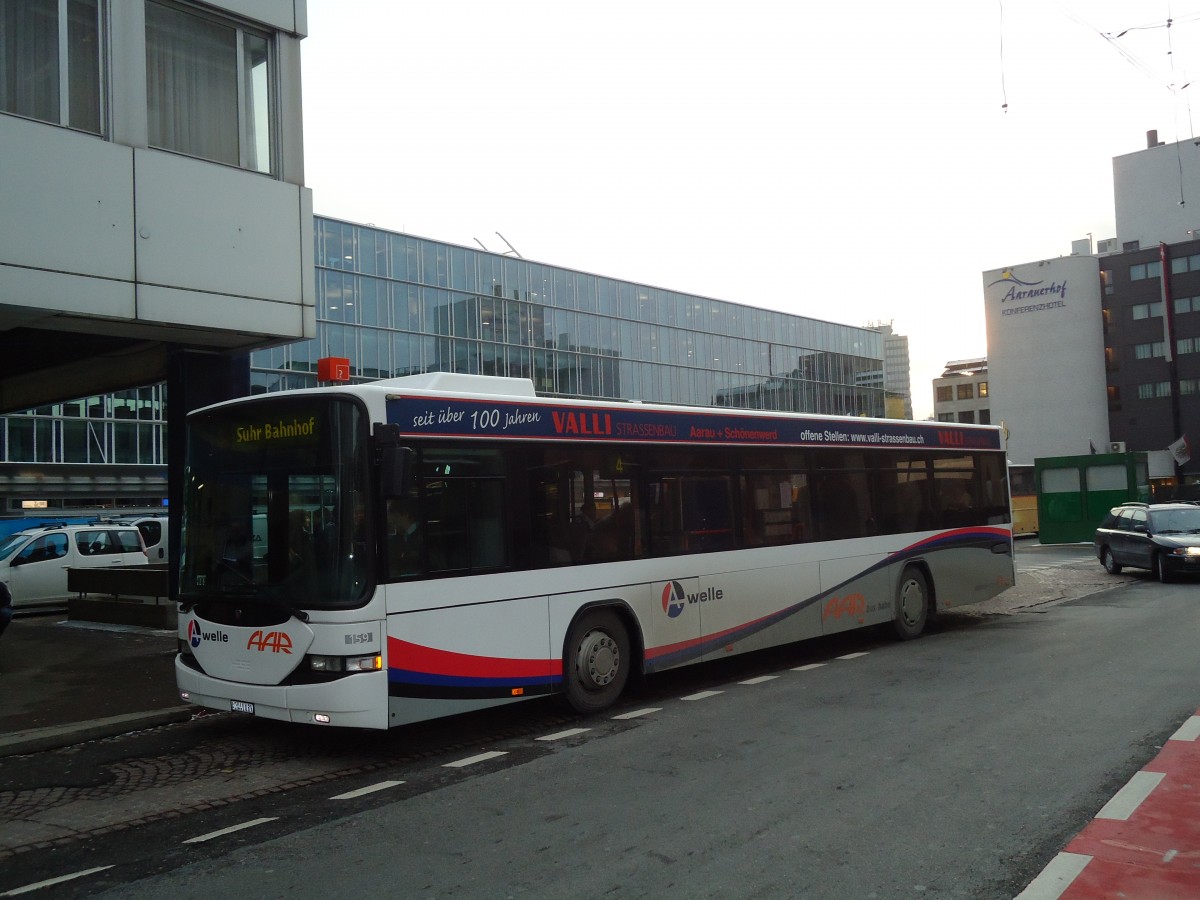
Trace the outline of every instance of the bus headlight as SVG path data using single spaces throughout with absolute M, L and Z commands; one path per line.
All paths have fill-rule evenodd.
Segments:
M 366 672 L 383 670 L 381 653 L 368 656 L 348 657 L 324 655 L 312 655 L 308 657 L 310 670 L 320 672 Z

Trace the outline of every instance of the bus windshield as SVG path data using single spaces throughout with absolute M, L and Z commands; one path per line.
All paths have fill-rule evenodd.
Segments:
M 179 594 L 185 606 L 228 598 L 245 607 L 248 598 L 295 611 L 310 608 L 354 608 L 366 603 L 373 572 L 365 415 L 356 402 L 344 397 L 305 396 L 285 398 L 273 397 L 194 415 L 189 419 Z

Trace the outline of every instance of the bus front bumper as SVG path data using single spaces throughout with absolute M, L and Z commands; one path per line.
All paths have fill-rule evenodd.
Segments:
M 388 687 L 386 671 L 358 673 L 320 684 L 289 685 L 241 684 L 208 676 L 183 663 L 178 655 L 175 661 L 176 679 L 181 698 L 186 702 L 220 711 L 250 714 L 264 718 L 295 723 L 381 729 L 388 728 Z

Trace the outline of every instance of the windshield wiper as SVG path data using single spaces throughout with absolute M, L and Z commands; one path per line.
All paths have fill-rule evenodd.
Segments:
M 306 611 L 293 605 L 282 598 L 259 587 L 259 595 L 266 605 L 283 611 L 288 613 L 292 616 L 305 623 L 309 623 L 309 616 Z
M 234 573 L 241 579 L 243 583 L 219 587 L 219 593 L 225 596 L 242 597 L 254 597 L 265 605 L 286 612 L 306 624 L 310 621 L 308 613 L 302 609 L 288 602 L 273 591 L 253 581 L 251 577 L 227 560 L 220 558 L 218 567 Z M 198 598 L 193 600 L 181 601 L 179 609 L 183 612 L 189 612 L 199 603 L 208 598 Z

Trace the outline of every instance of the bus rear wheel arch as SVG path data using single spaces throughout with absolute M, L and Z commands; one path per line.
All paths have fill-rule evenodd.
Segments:
M 903 570 L 897 585 L 895 601 L 894 615 L 892 623 L 895 634 L 900 640 L 910 640 L 920 636 L 924 632 L 926 625 L 933 614 L 933 598 L 929 576 L 920 566 L 908 565 Z
M 608 708 L 619 698 L 630 678 L 634 665 L 634 652 L 629 629 L 620 614 L 610 606 L 585 610 L 573 623 L 568 632 L 563 655 L 564 680 L 567 703 L 577 712 L 584 714 L 596 713 Z

